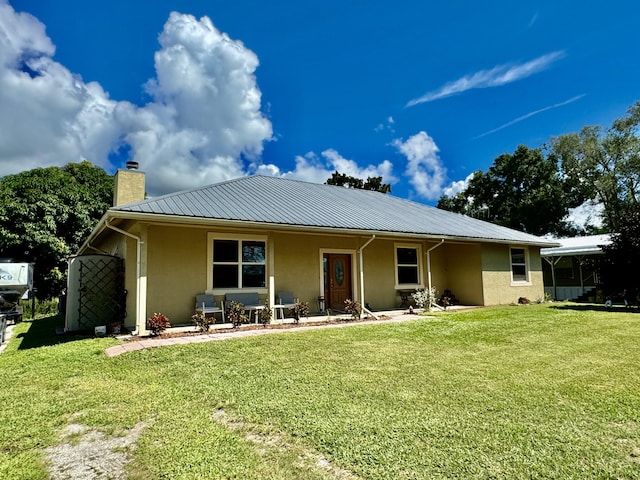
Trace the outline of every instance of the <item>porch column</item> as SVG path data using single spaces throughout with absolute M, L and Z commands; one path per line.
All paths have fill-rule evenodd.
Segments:
M 269 306 L 272 312 L 272 318 L 275 319 L 276 317 L 276 312 L 274 306 L 276 304 L 275 299 L 275 269 L 273 237 L 267 237 L 268 253 L 267 251 L 268 259 L 268 298 Z
M 137 328 L 138 336 L 148 335 L 146 327 L 147 305 L 147 276 L 148 264 L 147 260 L 148 242 L 148 225 L 144 224 L 141 224 L 140 233 L 140 245 L 139 252 L 140 256 L 138 260 L 140 263 L 140 273 L 138 285 L 139 289 L 138 296 L 139 302 L 136 322 Z

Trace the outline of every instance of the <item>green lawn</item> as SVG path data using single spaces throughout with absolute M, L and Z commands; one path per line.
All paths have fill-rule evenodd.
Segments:
M 7 349 L 0 356 L 0 479 L 47 479 L 45 448 L 59 443 L 59 434 L 69 423 L 81 424 L 116 436 L 142 422 L 146 425 L 127 466 L 131 479 L 252 478 L 364 478 L 368 479 L 495 478 L 640 478 L 640 313 L 606 312 L 575 305 L 530 305 L 473 310 L 407 322 L 290 333 L 150 349 L 109 359 L 103 350 L 118 342 L 113 339 L 60 338 L 54 336 L 55 318 L 19 324 Z

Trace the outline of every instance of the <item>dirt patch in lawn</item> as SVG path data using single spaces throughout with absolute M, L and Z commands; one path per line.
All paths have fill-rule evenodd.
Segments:
M 215 422 L 219 423 L 240 434 L 248 441 L 255 445 L 258 453 L 263 456 L 274 455 L 281 456 L 294 454 L 295 459 L 293 463 L 303 471 L 315 470 L 330 478 L 338 480 L 356 480 L 361 478 L 347 470 L 333 464 L 321 454 L 312 451 L 306 447 L 298 440 L 291 438 L 280 432 L 275 432 L 267 426 L 254 425 L 234 416 L 223 409 L 219 409 L 213 413 L 212 418 Z
M 115 480 L 126 479 L 125 466 L 130 460 L 129 452 L 134 448 L 136 442 L 146 425 L 142 423 L 137 424 L 134 428 L 123 432 L 121 436 L 109 436 L 83 425 L 74 423 L 67 426 L 61 433 L 61 444 L 45 449 L 45 453 L 50 465 L 49 469 L 52 480 L 100 480 L 104 479 Z

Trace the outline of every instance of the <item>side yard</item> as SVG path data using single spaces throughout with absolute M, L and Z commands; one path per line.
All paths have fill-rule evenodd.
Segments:
M 111 338 L 54 337 L 55 317 L 18 324 L 0 360 L 0 478 L 24 479 L 71 478 L 74 458 L 82 463 L 98 451 L 111 457 L 111 464 L 97 464 L 84 478 L 179 479 L 204 478 L 363 478 L 370 479 L 491 478 L 640 478 L 640 314 L 617 310 L 609 312 L 569 303 L 504 307 L 445 313 L 414 321 L 272 335 L 150 349 L 108 358 L 103 351 L 119 342 Z

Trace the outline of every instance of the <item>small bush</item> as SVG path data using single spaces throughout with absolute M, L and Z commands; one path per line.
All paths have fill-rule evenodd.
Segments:
M 310 311 L 308 302 L 297 302 L 291 309 L 291 313 L 295 321 L 295 323 L 299 323 L 300 318 L 304 316 L 308 318 L 309 311 Z
M 161 333 L 166 329 L 171 327 L 171 325 L 168 317 L 161 313 L 155 313 L 147 320 L 146 327 L 155 337 Z
M 345 308 L 345 312 L 351 315 L 353 320 L 361 318 L 360 317 L 361 311 L 361 307 L 359 303 L 357 301 L 353 301 L 350 299 L 346 299 L 344 302 Z
M 244 305 L 241 303 L 235 302 L 231 302 L 226 314 L 235 329 L 242 324 L 247 323 L 249 319 L 245 312 Z
M 418 308 L 425 308 L 430 309 L 431 305 L 437 302 L 438 293 L 435 286 L 433 286 L 429 289 L 419 289 L 412 293 L 412 297 L 414 300 Z M 446 308 L 446 304 L 443 306 Z M 449 297 L 442 297 L 445 298 Z
M 259 310 L 258 315 L 259 321 L 265 326 L 271 322 L 272 318 L 272 310 L 269 305 L 268 300 L 265 304 L 265 308 Z
M 209 329 L 211 324 L 211 320 L 207 318 L 204 312 L 198 312 L 192 316 L 192 321 L 196 326 L 200 332 L 207 332 Z

